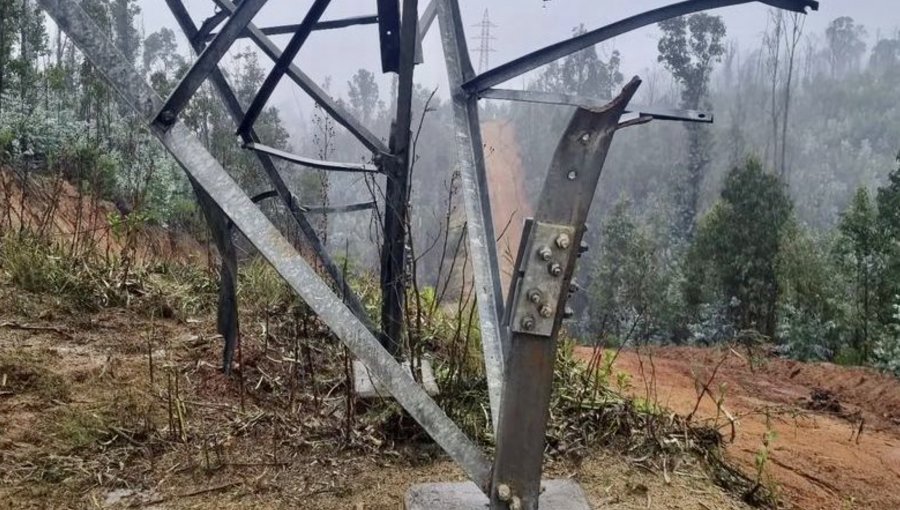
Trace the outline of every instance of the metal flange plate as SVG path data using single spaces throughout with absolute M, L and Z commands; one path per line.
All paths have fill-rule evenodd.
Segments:
M 520 282 L 517 286 L 513 309 L 510 319 L 511 332 L 550 337 L 558 315 L 560 314 L 561 298 L 567 290 L 564 277 L 568 274 L 568 267 L 576 258 L 572 256 L 574 250 L 575 226 L 534 222 L 530 231 L 527 245 L 519 263 Z

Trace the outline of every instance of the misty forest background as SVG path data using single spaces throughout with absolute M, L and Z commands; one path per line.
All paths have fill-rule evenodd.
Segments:
M 586 344 L 660 343 L 773 342 L 782 353 L 801 359 L 872 365 L 900 375 L 900 85 L 900 34 L 873 36 L 848 16 L 834 19 L 823 34 L 805 31 L 804 17 L 773 11 L 758 45 L 743 48 L 730 41 L 721 17 L 699 14 L 662 23 L 658 66 L 647 70 L 637 102 L 714 110 L 714 126 L 658 122 L 618 133 L 593 207 L 588 240 L 592 248 L 579 267 L 580 292 L 572 299 L 576 313 L 568 331 Z M 46 21 L 33 0 L 0 0 L 0 166 L 20 179 L 59 174 L 81 190 L 115 203 L 120 213 L 109 220 L 162 226 L 209 238 L 184 173 L 136 120 L 69 40 Z M 446 91 L 416 87 L 414 100 L 416 145 L 410 239 L 416 287 L 472 298 L 462 269 L 462 284 L 440 279 L 446 263 L 459 255 L 465 228 Z M 147 35 L 140 30 L 140 9 L 135 0 L 82 0 L 85 7 L 162 96 L 169 92 L 192 60 L 178 34 L 168 28 Z M 482 119 L 510 123 L 517 135 L 528 197 L 537 197 L 554 148 L 572 110 L 554 106 L 482 102 Z M 269 189 L 252 156 L 235 140 L 234 127 L 210 86 L 203 86 L 183 118 L 249 194 Z M 600 47 L 580 52 L 536 72 L 529 88 L 606 98 L 615 95 L 625 79 L 619 68 L 628 55 Z M 359 162 L 370 155 L 322 111 L 314 109 L 300 139 L 291 139 L 277 107 L 268 107 L 256 126 L 264 143 L 317 158 Z M 316 223 L 333 254 L 348 254 L 357 274 L 377 269 L 380 212 L 320 217 Z M 383 180 L 330 174 L 284 165 L 284 174 L 303 204 L 344 204 L 381 198 Z M 342 103 L 377 133 L 387 133 L 394 110 L 392 91 L 379 90 L 374 71 L 361 69 L 352 76 Z M 251 101 L 271 66 L 251 50 L 239 50 L 225 63 L 228 78 L 245 106 Z M 266 211 L 290 238 L 298 239 L 289 216 L 276 204 L 266 204 Z

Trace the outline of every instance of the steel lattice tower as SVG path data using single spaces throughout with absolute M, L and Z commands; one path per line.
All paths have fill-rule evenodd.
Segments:
M 491 35 L 491 29 L 498 27 L 490 21 L 488 9 L 484 10 L 483 18 L 481 22 L 472 26 L 481 29 L 480 35 L 474 39 L 480 41 L 479 54 L 479 61 L 478 72 L 481 73 L 489 68 L 489 54 L 495 51 L 490 42 L 497 39 Z

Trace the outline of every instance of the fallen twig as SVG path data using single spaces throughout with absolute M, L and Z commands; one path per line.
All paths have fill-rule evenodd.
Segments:
M 227 489 L 240 485 L 243 482 L 231 482 L 212 487 L 198 490 L 182 494 L 159 498 L 146 502 L 137 502 L 130 505 L 130 507 L 151 506 L 161 504 L 176 498 L 187 498 Z

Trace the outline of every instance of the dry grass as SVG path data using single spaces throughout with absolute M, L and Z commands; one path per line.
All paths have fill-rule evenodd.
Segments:
M 221 338 L 216 335 L 213 317 L 214 287 L 207 271 L 183 266 L 130 267 L 126 278 L 117 267 L 92 260 L 68 258 L 54 246 L 31 239 L 4 237 L 6 255 L 0 258 L 0 432 L 0 500 L 16 508 L 97 508 L 157 505 L 168 508 L 375 508 L 396 509 L 407 486 L 417 482 L 461 479 L 461 474 L 401 408 L 389 402 L 361 403 L 346 399 L 348 379 L 343 369 L 346 352 L 267 267 L 256 263 L 245 266 L 241 289 L 243 342 L 233 378 L 218 371 Z M 590 374 L 563 349 L 549 435 L 548 473 L 582 478 L 592 498 L 614 508 L 664 508 L 663 500 L 687 500 L 685 485 L 718 508 L 741 507 L 707 481 L 700 451 L 716 451 L 718 440 L 665 415 L 636 406 L 609 390 L 609 374 Z M 443 330 L 454 331 L 452 320 L 444 318 L 429 326 L 428 335 L 445 388 L 440 404 L 487 449 L 491 448 L 484 380 L 467 365 L 478 338 L 457 337 L 449 347 L 440 345 Z M 41 271 L 32 275 L 13 246 L 25 246 Z M 441 358 L 461 352 L 466 361 Z M 85 301 L 70 302 L 71 291 Z

